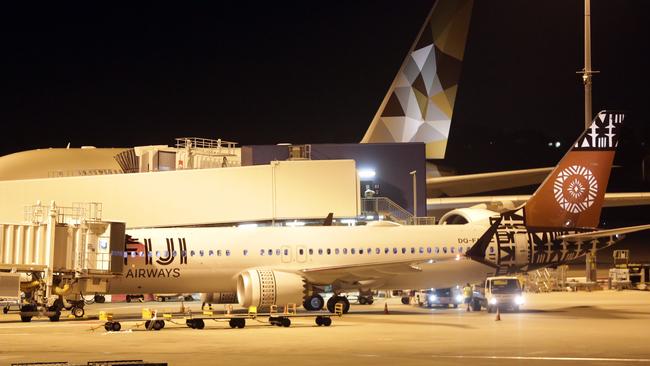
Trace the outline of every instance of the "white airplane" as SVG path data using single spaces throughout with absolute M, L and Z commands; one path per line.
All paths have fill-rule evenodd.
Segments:
M 129 230 L 124 253 L 113 253 L 124 257 L 124 269 L 121 277 L 111 282 L 110 293 L 209 293 L 209 303 L 236 302 L 243 306 L 264 306 L 300 303 L 309 310 L 320 309 L 324 306 L 319 290 L 328 285 L 337 293 L 349 290 L 448 287 L 459 282 L 478 282 L 488 276 L 525 271 L 561 264 L 614 244 L 626 233 L 647 229 L 650 225 L 609 230 L 596 230 L 598 223 L 620 130 L 625 115 L 616 112 L 602 111 L 531 198 L 521 207 L 501 214 L 483 209 L 471 209 L 473 221 L 463 225 L 403 226 L 387 222 L 377 222 L 362 226 L 257 227 L 253 228 L 223 227 L 152 229 Z M 342 296 L 333 296 L 326 305 L 331 312 L 337 302 L 342 302 L 347 312 L 350 303 Z

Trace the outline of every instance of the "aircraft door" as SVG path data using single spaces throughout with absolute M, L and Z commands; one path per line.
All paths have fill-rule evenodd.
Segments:
M 296 249 L 296 258 L 297 262 L 303 263 L 307 261 L 307 249 L 305 246 L 299 245 Z
M 287 246 L 282 246 L 281 249 L 281 258 L 283 263 L 290 263 L 292 260 L 292 254 L 291 247 Z

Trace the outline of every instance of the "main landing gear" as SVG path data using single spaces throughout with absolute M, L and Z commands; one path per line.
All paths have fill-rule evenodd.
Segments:
M 372 305 L 374 301 L 374 298 L 371 296 L 359 296 L 358 299 L 359 304 L 362 305 Z
M 335 295 L 330 298 L 327 302 L 327 308 L 329 312 L 334 313 L 335 311 L 335 307 L 337 303 L 341 303 L 343 306 L 343 314 L 349 313 L 350 305 L 349 301 L 346 297 L 342 296 L 337 296 Z
M 324 305 L 324 299 L 318 294 L 314 294 L 310 296 L 308 296 L 304 299 L 303 306 L 306 310 L 311 311 L 317 311 L 322 309 Z

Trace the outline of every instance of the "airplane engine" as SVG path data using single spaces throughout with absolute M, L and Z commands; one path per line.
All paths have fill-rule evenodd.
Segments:
M 222 293 L 217 292 L 213 293 L 201 293 L 201 302 L 209 304 L 234 304 L 238 303 L 237 293 Z
M 447 225 L 458 225 L 470 223 L 484 222 L 485 224 L 489 224 L 489 218 L 492 216 L 498 215 L 498 213 L 493 211 L 482 208 L 461 208 L 459 209 L 455 209 L 444 214 L 440 219 L 440 224 Z
M 303 277 L 292 273 L 263 269 L 252 269 L 240 273 L 237 280 L 237 295 L 240 305 L 244 307 L 254 306 L 261 307 L 266 307 L 272 305 L 284 305 L 292 303 L 301 304 L 303 300 L 305 289 L 305 282 Z

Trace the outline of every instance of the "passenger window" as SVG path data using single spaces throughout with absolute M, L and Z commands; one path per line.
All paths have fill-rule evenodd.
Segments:
M 390 250 L 387 246 L 384 250 L 385 255 L 386 254 L 389 254 Z
M 204 250 L 199 250 L 199 256 L 203 257 L 205 253 L 204 254 Z
M 193 250 L 190 251 L 190 256 L 193 256 L 191 257 L 195 256 L 195 251 Z
M 406 248 L 404 247 L 402 247 L 402 251 L 401 249 L 402 254 L 406 254 Z
M 339 255 L 339 251 L 340 253 L 339 248 L 335 248 L 335 254 L 338 255 Z
M 348 249 L 347 248 L 343 248 L 342 250 L 344 255 L 347 255 L 348 251 Z
M 432 248 L 431 247 L 427 247 L 427 253 L 430 254 L 432 253 Z
M 140 257 L 144 257 L 144 252 L 142 251 L 140 251 L 139 254 Z
M 372 249 L 371 248 L 367 248 L 366 252 L 367 254 L 371 254 L 372 253 Z
M 209 250 L 209 256 L 214 256 L 214 251 L 213 250 Z
M 246 256 L 247 256 L 248 252 L 248 250 L 246 249 L 243 250 L 243 255 Z
M 413 254 L 415 253 L 415 248 L 413 247 L 411 247 L 410 253 Z
M 304 251 L 301 247 L 301 249 L 299 249 L 299 255 L 302 255 L 300 256 L 304 255 Z
M 494 247 L 490 246 L 490 253 L 493 254 L 494 252 Z
M 364 249 L 362 248 L 359 249 L 359 254 L 363 254 L 364 253 Z
M 331 255 L 331 248 L 327 248 L 326 251 L 327 255 Z
M 230 250 L 226 250 L 225 253 L 226 256 L 230 256 Z
M 355 254 L 355 248 L 351 248 L 350 251 L 351 254 Z
M 398 250 L 395 246 L 393 249 L 393 254 L 398 254 Z
M 419 248 L 419 253 L 422 254 L 424 253 L 424 248 L 422 247 Z
M 265 252 L 265 250 L 263 249 L 260 250 L 260 255 L 263 256 L 264 256 Z
M 288 249 L 284 249 L 284 255 L 287 256 L 289 255 L 289 250 Z
M 125 258 L 128 258 L 128 252 L 125 251 L 123 254 L 124 259 Z
M 221 256 L 222 252 L 221 250 L 217 250 L 217 256 Z
M 453 253 L 455 252 L 455 247 L 451 246 L 453 247 L 450 247 L 450 252 Z
M 153 253 L 152 252 L 148 252 L 147 255 L 150 259 L 151 258 L 153 257 Z
M 280 249 L 276 249 L 275 253 L 276 253 L 277 256 L 280 256 L 281 254 L 281 250 Z
M 435 247 L 435 253 L 438 254 L 439 252 L 439 247 Z
M 268 249 L 268 255 L 271 256 L 273 255 L 273 250 L 272 249 Z
M 463 252 L 463 247 L 461 246 L 458 247 L 458 252 L 461 253 Z
M 442 249 L 443 253 L 447 253 L 447 247 L 443 247 Z
M 313 255 L 313 250 L 311 247 L 308 251 L 309 255 Z
M 377 253 L 375 254 L 380 254 L 381 253 L 381 249 L 380 248 L 376 248 L 375 252 Z
M 163 254 L 164 257 L 169 257 L 169 252 L 168 251 L 164 251 Z
M 176 257 L 177 255 L 177 251 L 174 250 L 172 254 L 173 257 Z
M 318 249 L 318 254 L 321 255 L 323 254 L 323 249 L 321 248 Z

